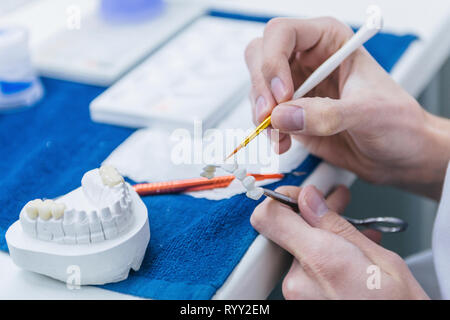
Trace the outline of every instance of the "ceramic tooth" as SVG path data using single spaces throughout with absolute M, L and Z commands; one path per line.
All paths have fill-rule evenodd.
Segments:
M 206 179 L 210 179 L 214 178 L 214 173 L 206 172 L 202 172 L 200 175 L 203 177 L 208 178 Z
M 51 217 L 51 210 L 53 203 L 53 201 L 51 200 L 46 200 L 41 203 L 38 204 L 38 210 L 39 218 L 45 221 L 49 220 Z
M 26 213 L 30 219 L 37 219 L 37 218 L 39 215 L 38 207 L 42 202 L 43 201 L 39 199 L 35 199 L 35 200 L 30 201 L 25 205 L 25 209 Z
M 245 188 L 249 191 L 250 191 L 255 188 L 255 181 L 256 181 L 254 177 L 252 176 L 248 176 L 242 180 L 242 183 Z
M 51 213 L 54 219 L 58 220 L 59 219 L 64 215 L 64 211 L 66 207 L 67 206 L 63 203 L 60 203 L 54 202 L 51 208 Z
M 264 193 L 264 189 L 260 187 L 257 187 L 251 190 L 247 191 L 246 196 L 254 200 L 258 200 L 262 197 Z
M 240 168 L 242 169 L 238 169 L 234 171 L 234 174 L 237 179 L 241 181 L 242 181 L 247 177 L 247 173 L 246 169 Z
M 117 169 L 112 166 L 108 165 L 104 165 L 99 168 L 99 173 L 104 184 L 105 185 L 112 187 L 119 184 L 124 182 L 124 180 L 122 176 L 118 173 Z

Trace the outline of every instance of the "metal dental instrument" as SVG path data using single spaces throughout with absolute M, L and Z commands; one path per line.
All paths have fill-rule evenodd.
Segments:
M 374 36 L 382 27 L 383 23 L 381 11 L 378 6 L 372 5 L 367 8 L 366 12 L 368 16 L 363 26 L 337 51 L 318 67 L 303 83 L 296 91 L 293 96 L 293 100 L 301 98 L 326 78 L 351 54 L 360 47 L 368 40 Z M 251 134 L 247 136 L 244 140 L 226 159 L 230 158 L 257 136 L 272 123 L 270 114 Z
M 360 219 L 351 218 L 343 216 L 341 216 L 353 225 L 373 229 L 379 231 L 383 233 L 396 233 L 404 231 L 407 229 L 408 225 L 405 221 L 395 217 L 375 217 Z M 291 207 L 295 212 L 299 213 L 299 209 L 297 201 L 283 194 L 264 188 L 264 195 Z

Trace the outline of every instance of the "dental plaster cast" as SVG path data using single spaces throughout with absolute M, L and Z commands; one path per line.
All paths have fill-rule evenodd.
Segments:
M 263 188 L 255 186 L 255 178 L 252 176 L 247 176 L 247 172 L 244 168 L 239 168 L 238 164 L 234 161 L 233 163 L 225 163 L 221 165 L 210 164 L 204 167 L 201 176 L 211 179 L 213 178 L 215 174 L 216 168 L 221 168 L 226 171 L 233 174 L 236 178 L 240 181 L 247 191 L 246 196 L 254 200 L 258 200 L 263 196 L 264 192 Z
M 15 264 L 24 269 L 39 273 L 66 282 L 75 266 L 79 271 L 79 285 L 105 284 L 126 279 L 130 270 L 139 270 L 150 238 L 150 231 L 146 207 L 132 187 L 127 183 L 114 167 L 103 166 L 99 168 L 84 173 L 80 187 L 54 200 L 44 200 L 38 199 L 28 202 L 21 210 L 18 221 L 11 225 L 6 234 L 6 239 L 10 254 Z

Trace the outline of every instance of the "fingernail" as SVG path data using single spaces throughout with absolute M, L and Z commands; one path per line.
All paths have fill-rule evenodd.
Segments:
M 284 100 L 287 93 L 284 85 L 281 79 L 277 77 L 276 77 L 271 80 L 271 89 L 273 94 L 278 102 L 280 102 Z
M 317 189 L 315 188 L 308 188 L 307 192 L 304 196 L 305 201 L 307 205 L 317 216 L 321 217 L 326 214 L 329 210 L 326 204 L 324 199 Z
M 268 128 L 266 129 L 269 139 L 270 137 L 271 141 L 280 141 L 283 136 L 278 129 Z
M 304 129 L 304 112 L 303 108 L 295 106 L 281 105 L 275 108 L 277 117 L 276 119 L 278 128 L 282 131 L 299 131 Z
M 256 119 L 259 121 L 266 111 L 266 101 L 264 97 L 263 96 L 259 96 L 256 101 L 255 105 Z

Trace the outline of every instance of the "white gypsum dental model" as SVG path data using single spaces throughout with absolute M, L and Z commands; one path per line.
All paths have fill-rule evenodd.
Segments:
M 226 163 L 219 165 L 210 164 L 204 167 L 201 176 L 211 179 L 213 178 L 216 170 L 216 168 L 220 167 L 227 172 L 231 173 L 240 181 L 247 191 L 246 196 L 254 200 L 258 200 L 263 196 L 264 192 L 263 188 L 255 186 L 255 178 L 252 176 L 247 176 L 247 172 L 244 168 L 239 168 L 238 163 L 234 162 L 232 163 Z
M 103 166 L 99 168 L 84 173 L 80 187 L 54 200 L 33 200 L 27 203 L 20 212 L 19 219 L 7 230 L 6 239 L 11 257 L 16 265 L 24 269 L 39 273 L 63 281 L 68 279 L 74 265 L 80 270 L 79 285 L 103 284 L 127 279 L 130 269 L 139 270 L 150 238 L 150 231 L 147 210 L 143 202 L 133 189 L 112 166 Z

